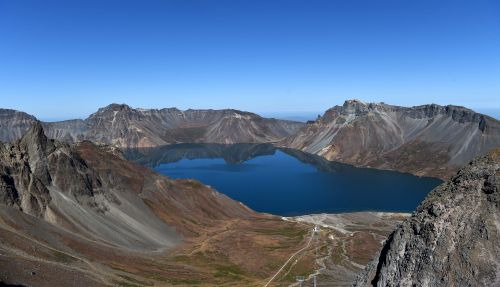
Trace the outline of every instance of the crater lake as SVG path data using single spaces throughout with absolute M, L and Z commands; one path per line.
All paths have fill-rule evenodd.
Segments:
M 277 148 L 270 144 L 176 144 L 154 148 L 128 149 L 124 153 L 127 158 L 141 164 L 152 168 L 158 172 L 172 178 L 189 178 L 198 180 L 257 211 L 286 216 L 292 216 L 317 213 L 330 213 L 366 211 L 412 212 L 431 190 L 442 182 L 438 178 L 418 177 L 410 174 L 365 168 L 359 168 L 344 164 L 328 161 L 318 156 L 309 154 L 296 150 Z

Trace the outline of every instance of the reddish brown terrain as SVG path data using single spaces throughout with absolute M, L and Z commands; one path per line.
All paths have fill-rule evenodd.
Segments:
M 243 205 L 194 180 L 173 180 L 124 159 L 116 149 L 84 142 L 73 146 L 47 139 L 40 124 L 36 125 L 17 142 L 0 144 L 0 283 L 34 286 L 221 286 L 263 286 L 294 253 L 296 257 L 277 274 L 269 286 L 293 283 L 297 275 L 310 276 L 328 262 L 332 266 L 343 265 L 343 259 L 337 262 L 334 258 L 352 258 L 347 261 L 362 264 L 375 255 L 381 238 L 389 232 L 382 231 L 382 237 L 374 234 L 373 225 L 353 224 L 356 236 L 352 237 L 328 227 L 318 234 L 311 233 L 314 223 L 293 219 L 285 220 L 275 216 L 256 213 Z M 340 249 L 332 248 L 332 240 L 344 246 Z M 357 247 L 360 243 L 365 246 L 361 255 Z M 396 221 L 388 220 L 388 226 L 393 227 Z M 330 234 L 339 235 L 331 239 Z M 355 270 L 362 268 L 356 264 Z

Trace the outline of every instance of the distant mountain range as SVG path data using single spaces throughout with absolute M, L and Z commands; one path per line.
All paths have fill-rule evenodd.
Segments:
M 331 284 L 351 284 L 352 275 L 369 262 L 392 225 L 358 217 L 334 228 L 311 232 L 312 225 L 257 212 L 195 180 L 172 180 L 145 167 L 126 160 L 120 147 L 137 147 L 131 153 L 145 164 L 173 146 L 164 143 L 219 141 L 209 152 L 176 144 L 176 154 L 160 160 L 171 160 L 190 155 L 212 157 L 229 150 L 228 162 L 238 162 L 260 154 L 271 154 L 276 147 L 327 170 L 342 170 L 343 164 L 330 164 L 325 159 L 351 164 L 444 177 L 463 164 L 458 174 L 432 191 L 411 217 L 407 219 L 389 236 L 379 255 L 357 279 L 356 286 L 498 286 L 499 236 L 500 149 L 500 126 L 498 121 L 462 107 L 430 105 L 408 108 L 352 100 L 328 110 L 323 116 L 307 124 L 262 118 L 254 114 L 231 110 L 153 110 L 133 109 L 125 105 L 111 105 L 98 111 L 87 119 L 40 124 L 33 116 L 13 110 L 0 110 L 0 137 L 11 142 L 0 143 L 0 283 L 39 286 L 157 286 L 183 285 L 261 286 L 275 278 L 274 284 L 293 284 L 298 275 L 316 274 L 318 264 L 344 274 Z M 282 276 L 274 277 L 281 265 L 291 260 L 291 268 Z M 273 143 L 228 145 L 240 141 Z M 472 158 L 486 153 L 490 153 L 464 165 Z
M 500 146 L 500 122 L 490 117 L 462 107 L 454 106 L 425 105 L 408 108 L 383 104 L 365 103 L 355 100 L 348 100 L 341 106 L 336 106 L 326 111 L 323 116 L 308 124 L 295 134 L 278 143 L 277 145 L 297 149 L 322 156 L 329 160 L 342 162 L 358 166 L 395 170 L 422 175 L 446 178 L 477 155 L 483 155 L 493 148 Z
M 191 110 L 182 111 L 175 108 L 155 109 L 135 109 L 123 104 L 112 104 L 97 111 L 84 120 L 79 119 L 54 122 L 44 122 L 43 126 L 48 137 L 68 142 L 76 142 L 84 140 L 88 140 L 98 143 L 110 144 L 119 147 L 147 147 L 158 146 L 175 143 L 195 142 L 232 144 L 235 143 L 252 143 L 275 142 L 294 133 L 305 124 L 300 122 L 264 118 L 252 113 L 229 109 L 223 110 Z M 19 138 L 37 119 L 32 116 L 22 112 L 12 110 L 0 109 L 0 141 L 11 141 Z
M 112 104 L 99 110 L 84 120 L 72 120 L 42 123 L 47 137 L 71 143 L 85 140 L 127 148 L 155 147 L 178 143 L 216 143 L 223 144 L 246 143 L 272 143 L 280 147 L 295 149 L 322 156 L 327 159 L 357 166 L 401 171 L 423 176 L 446 178 L 477 155 L 484 155 L 491 149 L 500 145 L 500 122 L 495 119 L 462 107 L 454 106 L 425 105 L 408 108 L 383 104 L 365 103 L 355 100 L 348 100 L 341 106 L 336 106 L 328 110 L 316 120 L 305 123 L 267 118 L 252 113 L 228 109 L 224 110 L 190 110 L 182 111 L 175 108 L 157 109 L 135 109 L 125 105 Z M 12 110 L 0 109 L 0 141 L 11 141 L 21 137 L 37 119 L 25 113 Z

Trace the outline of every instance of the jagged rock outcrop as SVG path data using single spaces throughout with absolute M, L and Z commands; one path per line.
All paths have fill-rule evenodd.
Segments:
M 31 215 L 39 217 L 43 217 L 51 200 L 50 192 L 48 188 L 53 182 L 56 184 L 60 178 L 55 177 L 59 171 L 49 168 L 49 162 L 57 161 L 65 164 L 72 167 L 69 174 L 75 176 L 79 175 L 79 173 L 70 173 L 82 167 L 78 164 L 78 160 L 71 162 L 69 158 L 71 151 L 66 145 L 57 143 L 51 140 L 48 140 L 44 133 L 40 123 L 35 122 L 34 126 L 18 141 L 12 144 L 4 144 L 0 143 L 0 168 L 1 174 L 0 195 L 4 195 L 0 202 L 19 209 Z M 59 153 L 54 153 L 57 149 Z
M 369 266 L 356 282 L 355 286 L 500 286 L 500 149 L 496 149 L 487 156 L 478 158 L 463 168 L 449 181 L 441 185 L 432 191 L 411 217 L 403 222 L 389 237 L 384 246 L 378 259 Z
M 99 110 L 84 120 L 70 120 L 58 122 L 42 123 L 48 137 L 71 143 L 86 140 L 123 147 L 148 147 L 159 146 L 174 143 L 193 143 L 197 142 L 230 144 L 235 143 L 261 143 L 278 141 L 294 133 L 305 124 L 298 122 L 264 118 L 252 113 L 229 109 L 221 110 L 191 110 L 182 111 L 175 108 L 155 109 L 135 109 L 123 104 L 112 104 Z M 37 119 L 24 113 L 11 110 L 0 110 L 0 126 L 4 127 L 0 134 L 0 140 L 7 141 L 18 139 Z
M 341 106 L 336 106 L 326 111 L 324 115 L 312 123 L 308 124 L 298 132 L 282 141 L 278 145 L 301 150 L 320 155 L 329 160 L 360 166 L 401 171 L 419 175 L 446 178 L 476 156 L 485 154 L 492 148 L 500 146 L 500 122 L 492 118 L 462 107 L 454 106 L 425 105 L 408 108 L 383 104 L 365 103 L 355 100 L 348 100 Z

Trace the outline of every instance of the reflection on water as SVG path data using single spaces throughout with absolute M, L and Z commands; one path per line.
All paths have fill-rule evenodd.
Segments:
M 258 211 L 282 215 L 293 215 L 328 212 L 342 212 L 368 210 L 385 211 L 413 211 L 429 191 L 442 181 L 432 178 L 422 178 L 403 173 L 362 168 L 328 161 L 320 157 L 295 150 L 277 148 L 269 144 L 235 144 L 231 145 L 213 144 L 180 144 L 154 148 L 125 150 L 125 155 L 128 159 L 153 168 L 157 171 L 173 178 L 194 178 L 214 187 L 218 190 Z
M 176 162 L 182 159 L 199 159 L 203 158 L 208 159 L 222 158 L 227 164 L 237 164 L 262 155 L 270 155 L 274 154 L 276 149 L 273 145 L 267 144 L 233 144 L 229 145 L 219 144 L 175 144 L 166 146 L 150 148 L 129 149 L 124 151 L 125 155 L 128 159 L 149 167 L 153 167 L 163 163 L 167 163 Z

